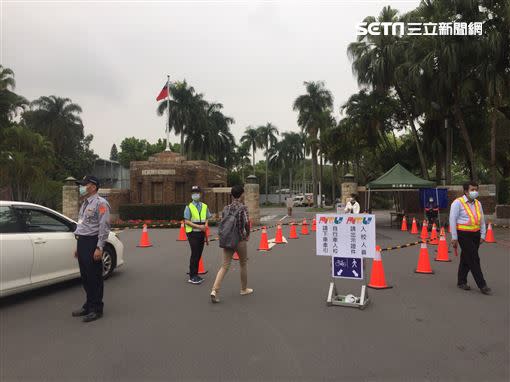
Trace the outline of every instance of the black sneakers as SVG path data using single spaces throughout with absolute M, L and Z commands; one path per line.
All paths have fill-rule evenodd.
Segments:
M 481 293 L 485 295 L 490 295 L 492 294 L 492 290 L 488 286 L 484 286 L 486 287 L 480 288 Z
M 461 284 L 457 286 L 459 287 L 458 288 L 468 291 L 471 290 L 470 286 L 466 284 Z

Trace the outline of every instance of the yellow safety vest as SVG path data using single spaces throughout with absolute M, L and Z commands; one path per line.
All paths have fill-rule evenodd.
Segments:
M 192 203 L 191 202 L 188 206 L 190 210 L 191 214 L 191 222 L 199 224 L 200 223 L 205 223 L 205 222 L 207 218 L 207 210 L 208 206 L 204 203 L 202 201 L 202 207 L 200 213 L 199 212 L 196 206 Z M 186 225 L 185 229 L 187 234 L 188 233 L 193 231 L 193 227 Z
M 480 202 L 475 199 L 475 210 L 476 216 L 474 216 L 472 211 L 463 197 L 458 198 L 458 199 L 469 217 L 470 221 L 470 224 L 457 224 L 457 230 L 464 231 L 476 232 L 480 230 L 481 225 L 480 224 L 481 217 L 480 206 Z

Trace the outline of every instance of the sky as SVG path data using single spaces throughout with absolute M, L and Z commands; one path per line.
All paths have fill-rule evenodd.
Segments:
M 242 1 L 32 1 L 0 0 L 1 37 L 0 63 L 15 72 L 16 92 L 31 101 L 46 94 L 69 98 L 83 108 L 82 118 L 86 134 L 93 134 L 92 148 L 101 158 L 108 158 L 113 142 L 118 146 L 125 137 L 145 138 L 152 143 L 165 136 L 165 120 L 156 114 L 157 103 L 155 99 L 170 74 L 171 80 L 185 80 L 209 101 L 224 104 L 224 114 L 234 118 L 233 133 L 238 141 L 247 126 L 257 126 L 270 122 L 281 131 L 299 131 L 296 112 L 292 110 L 293 99 L 304 93 L 304 81 L 324 81 L 335 98 L 334 114 L 338 118 L 340 106 L 359 89 L 347 53 L 347 45 L 356 39 L 355 25 L 369 15 L 377 16 L 385 5 L 389 5 L 403 13 L 415 8 L 420 1 L 276 1 L 272 2 Z M 177 137 L 171 137 L 171 142 L 178 142 Z

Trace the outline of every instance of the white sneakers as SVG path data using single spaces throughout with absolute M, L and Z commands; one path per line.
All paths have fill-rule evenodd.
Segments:
M 219 297 L 217 296 L 217 292 L 214 290 L 213 289 L 210 293 L 211 302 L 214 303 L 219 303 L 220 301 Z M 242 296 L 251 294 L 255 291 L 251 288 L 247 288 L 245 289 L 240 291 L 240 293 Z
M 253 293 L 254 292 L 252 288 L 247 288 L 245 289 L 240 291 L 240 294 L 243 295 L 248 295 Z

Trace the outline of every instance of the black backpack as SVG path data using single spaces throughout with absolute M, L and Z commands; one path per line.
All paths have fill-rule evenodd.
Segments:
M 231 210 L 230 206 L 226 206 L 223 210 L 222 215 L 222 219 L 219 225 L 219 247 L 222 248 L 235 250 L 237 246 L 240 241 L 239 229 L 237 225 L 237 221 L 235 211 Z

